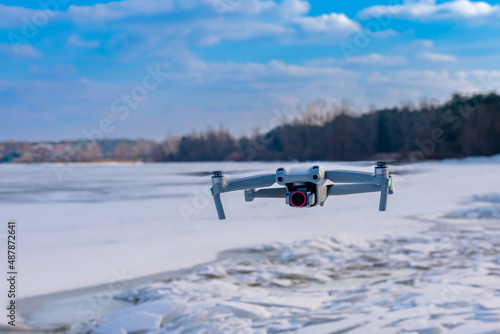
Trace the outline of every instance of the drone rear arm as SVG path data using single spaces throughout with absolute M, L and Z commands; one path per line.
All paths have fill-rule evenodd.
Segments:
M 254 190 L 256 189 L 245 190 L 245 201 L 249 202 L 253 201 L 254 198 L 285 198 L 287 193 L 287 189 L 285 188 L 267 188 L 269 189 L 264 189 Z
M 363 172 L 358 172 L 338 170 L 325 171 L 325 177 L 335 183 L 366 183 L 379 184 L 380 181 L 375 174 Z
M 327 192 L 328 196 L 343 195 L 363 193 L 372 192 L 376 192 L 381 191 L 382 186 L 377 184 L 344 184 L 336 185 L 330 185 Z
M 380 191 L 381 193 L 380 198 L 379 211 L 386 211 L 388 195 L 392 192 L 392 187 L 389 181 L 382 184 L 335 184 L 328 187 L 327 195 L 330 196 L 341 195 L 356 194 L 361 193 L 376 192 Z

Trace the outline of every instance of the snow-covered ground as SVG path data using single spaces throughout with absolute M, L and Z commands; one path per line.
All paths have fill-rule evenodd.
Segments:
M 470 233 L 433 231 L 413 238 L 391 238 L 370 242 L 353 238 L 321 237 L 288 244 L 275 243 L 247 249 L 260 255 L 257 259 L 227 260 L 198 268 L 189 275 L 173 281 L 152 283 L 132 288 L 115 296 L 135 304 L 89 326 L 94 334 L 143 332 L 160 333 L 291 333 L 484 333 L 495 329 L 500 331 L 500 252 L 499 231 Z
M 474 219 L 500 219 L 500 194 L 492 194 L 476 195 L 472 197 L 472 202 L 479 204 L 478 206 L 470 207 L 463 209 L 454 210 L 445 214 L 443 218 L 451 218 Z M 489 203 L 493 205 L 486 205 L 483 203 Z
M 242 192 L 222 195 L 228 220 L 218 222 L 209 191 L 209 179 L 194 179 L 169 175 L 175 171 L 250 168 L 274 169 L 290 163 L 81 165 L 72 167 L 61 181 L 50 165 L 0 165 L 0 220 L 16 219 L 19 226 L 19 293 L 25 297 L 107 283 L 113 287 L 123 280 L 192 266 L 214 260 L 218 252 L 235 248 L 241 249 L 228 259 L 193 269 L 191 273 L 169 282 L 155 282 L 138 287 L 128 286 L 112 295 L 139 303 L 88 324 L 97 333 L 121 333 L 148 330 L 157 333 L 190 333 L 202 328 L 207 331 L 272 332 L 297 330 L 304 333 L 340 332 L 352 329 L 349 333 L 402 332 L 429 333 L 476 333 L 466 328 L 480 328 L 483 332 L 500 327 L 500 297 L 497 216 L 493 215 L 477 226 L 469 214 L 459 215 L 456 210 L 475 210 L 479 207 L 494 207 L 500 189 L 499 163 L 497 158 L 421 164 L 427 173 L 394 179 L 395 194 L 390 197 L 387 213 L 378 212 L 378 194 L 331 197 L 323 208 L 295 209 L 286 206 L 282 200 L 258 200 L 245 204 Z M 329 167 L 347 168 L 341 164 L 325 163 Z

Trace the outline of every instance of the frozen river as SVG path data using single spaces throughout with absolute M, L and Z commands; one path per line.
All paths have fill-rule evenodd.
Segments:
M 228 220 L 219 222 L 209 193 L 210 178 L 195 178 L 172 176 L 176 172 L 224 169 L 262 169 L 271 171 L 291 163 L 249 163 L 233 164 L 219 163 L 76 165 L 66 168 L 63 174 L 53 165 L 0 165 L 0 220 L 5 222 L 14 218 L 18 223 L 19 273 L 18 289 L 21 298 L 107 283 L 115 279 L 117 275 L 124 280 L 189 267 L 214 260 L 219 251 L 278 241 L 289 242 L 294 240 L 334 235 L 352 235 L 365 240 L 375 240 L 390 236 L 412 236 L 429 228 L 428 224 L 414 218 L 461 209 L 471 196 L 499 192 L 499 162 L 474 160 L 467 162 L 426 163 L 418 166 L 428 172 L 395 179 L 395 194 L 389 197 L 388 212 L 378 212 L 378 193 L 329 198 L 323 208 L 295 209 L 288 207 L 281 199 L 261 200 L 245 203 L 242 191 L 222 196 Z M 346 169 L 342 164 L 324 163 L 328 167 Z

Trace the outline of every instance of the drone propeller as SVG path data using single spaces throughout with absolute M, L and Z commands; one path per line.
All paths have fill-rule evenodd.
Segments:
M 425 173 L 425 171 L 423 170 L 397 170 L 395 171 L 390 171 L 389 174 L 390 175 L 406 176 L 411 175 Z
M 249 169 L 245 170 L 240 170 L 218 171 L 205 171 L 189 172 L 171 173 L 170 175 L 186 176 L 201 177 L 212 176 L 229 175 L 233 175 L 244 174 L 253 172 L 262 171 L 259 169 Z
M 402 160 L 392 160 L 384 161 L 386 160 L 382 160 L 380 161 L 360 161 L 348 162 L 345 164 L 349 166 L 364 167 L 370 167 L 374 166 L 378 167 L 395 166 L 403 166 L 415 164 L 408 161 Z
M 414 163 L 407 161 L 399 159 L 400 160 L 380 161 L 370 161 L 350 162 L 346 164 L 349 166 L 367 167 L 371 167 L 384 168 L 390 166 L 402 167 L 402 169 L 396 170 L 390 170 L 389 175 L 405 176 L 423 173 L 426 171 L 420 169 L 418 170 L 411 167 L 419 163 L 418 162 Z

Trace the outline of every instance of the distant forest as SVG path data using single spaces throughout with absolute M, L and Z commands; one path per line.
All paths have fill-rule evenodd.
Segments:
M 92 141 L 84 140 L 74 141 L 29 143 L 12 141 L 0 144 L 0 162 L 65 162 L 130 161 L 166 162 L 171 161 L 304 161 L 333 160 L 340 161 L 385 159 L 422 160 L 496 155 L 500 153 L 500 96 L 492 93 L 487 95 L 463 96 L 456 94 L 446 104 L 438 105 L 423 102 L 417 107 L 409 105 L 389 109 L 375 110 L 361 114 L 321 102 L 310 105 L 296 117 L 275 122 L 273 128 L 266 132 L 257 132 L 252 136 L 234 137 L 225 129 L 213 130 L 167 139 L 160 143 L 142 139 L 136 140 L 119 139 Z
M 280 125 L 268 132 L 250 137 L 234 138 L 226 130 L 212 131 L 184 136 L 175 142 L 167 141 L 156 146 L 152 156 L 155 161 L 203 161 L 240 160 L 294 160 L 301 161 L 326 160 L 347 161 L 352 160 L 395 159 L 421 160 L 495 155 L 500 153 L 500 96 L 494 93 L 487 95 L 462 96 L 457 94 L 448 102 L 442 105 L 432 105 L 422 102 L 419 107 L 407 106 L 368 112 L 360 115 L 347 110 L 328 109 L 323 105 L 313 105 L 301 116 L 291 122 Z

